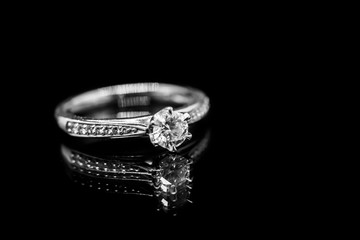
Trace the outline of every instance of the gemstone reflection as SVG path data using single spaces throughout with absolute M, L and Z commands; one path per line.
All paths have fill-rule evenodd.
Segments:
M 64 159 L 67 165 L 70 178 L 82 186 L 99 186 L 95 190 L 124 194 L 128 194 L 151 197 L 157 201 L 159 208 L 167 212 L 174 212 L 189 202 L 192 185 L 192 178 L 191 173 L 194 164 L 204 153 L 209 141 L 210 133 L 206 132 L 203 137 L 190 142 L 186 145 L 180 148 L 178 154 L 170 153 L 161 153 L 160 155 L 148 156 L 117 156 L 104 158 L 93 154 L 88 154 L 82 150 L 81 152 L 63 145 L 61 150 Z

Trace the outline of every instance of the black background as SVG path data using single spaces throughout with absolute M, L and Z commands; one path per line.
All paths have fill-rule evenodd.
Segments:
M 272 123 L 277 121 L 276 110 L 276 103 L 277 74 L 273 64 L 263 64 L 267 56 L 258 45 L 250 39 L 243 43 L 240 48 L 230 35 L 223 39 L 209 36 L 197 38 L 193 36 L 185 39 L 152 38 L 153 35 L 110 44 L 102 43 L 103 49 L 98 45 L 94 48 L 94 41 L 72 39 L 70 34 L 65 37 L 52 35 L 49 39 L 39 39 L 34 48 L 28 48 L 24 55 L 25 66 L 22 70 L 21 77 L 26 79 L 22 82 L 14 82 L 21 98 L 19 105 L 21 109 L 16 116 L 26 116 L 27 122 L 17 131 L 29 134 L 27 138 L 17 138 L 11 141 L 15 147 L 12 152 L 16 160 L 9 165 L 15 170 L 10 173 L 12 195 L 10 199 L 14 224 L 35 225 L 59 231 L 68 227 L 77 230 L 87 229 L 98 232 L 104 229 L 110 231 L 118 226 L 148 226 L 156 232 L 162 228 L 171 229 L 176 225 L 186 229 L 200 229 L 199 225 L 215 229 L 224 223 L 230 228 L 255 228 L 260 224 L 269 225 L 283 225 L 294 210 L 293 206 L 288 207 L 289 200 L 293 196 L 284 196 L 282 192 L 287 190 L 280 175 L 284 167 L 281 154 L 273 153 L 284 146 L 278 146 L 277 128 Z M 84 191 L 74 186 L 65 174 L 60 154 L 61 132 L 57 127 L 54 117 L 54 109 L 59 102 L 70 96 L 94 88 L 116 84 L 148 81 L 158 81 L 192 86 L 203 90 L 210 97 L 211 103 L 209 118 L 211 129 L 211 138 L 209 148 L 197 165 L 194 178 L 193 203 L 179 210 L 176 216 L 169 215 L 156 211 L 156 206 L 141 198 L 128 200 L 122 196 Z

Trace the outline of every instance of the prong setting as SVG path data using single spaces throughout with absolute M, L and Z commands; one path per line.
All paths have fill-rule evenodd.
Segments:
M 189 140 L 192 138 L 192 134 L 188 132 L 187 136 L 186 134 L 186 139 Z
M 183 119 L 188 122 L 190 121 L 191 117 L 189 113 L 183 113 Z
M 160 146 L 172 152 L 176 152 L 178 147 L 186 140 L 190 139 L 192 135 L 188 131 L 188 120 L 190 119 L 190 115 L 187 113 L 183 113 L 174 111 L 172 107 L 166 107 L 158 112 L 151 118 L 150 123 L 148 129 L 148 133 L 150 140 L 154 146 Z

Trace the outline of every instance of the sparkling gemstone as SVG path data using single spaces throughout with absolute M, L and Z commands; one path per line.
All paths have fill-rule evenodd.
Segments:
M 89 129 L 88 132 L 89 130 L 89 134 L 94 135 L 96 135 L 96 125 L 92 125 Z
M 77 123 L 76 122 L 73 126 L 72 132 L 75 134 L 78 134 L 79 132 L 79 124 Z
M 80 129 L 80 134 L 85 135 L 87 134 L 88 130 L 88 126 L 86 124 L 82 125 L 82 127 Z
M 73 123 L 71 122 L 67 122 L 67 130 L 70 134 L 72 131 Z
M 176 151 L 176 147 L 180 146 L 185 140 L 191 137 L 191 135 L 188 131 L 188 126 L 189 114 L 185 113 L 175 112 L 170 106 L 161 110 L 154 115 L 149 126 L 149 131 L 150 141 L 156 146 L 160 146 L 167 149 L 172 152 Z
M 98 129 L 98 133 L 101 135 L 104 135 L 105 133 L 105 127 L 101 127 Z

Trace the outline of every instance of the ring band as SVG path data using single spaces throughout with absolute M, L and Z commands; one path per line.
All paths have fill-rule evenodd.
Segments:
M 140 137 L 149 135 L 151 142 L 156 146 L 160 146 L 171 151 L 176 151 L 176 147 L 180 146 L 185 140 L 191 138 L 191 134 L 188 131 L 188 125 L 196 122 L 202 119 L 208 112 L 210 106 L 208 97 L 200 90 L 193 88 L 161 83 L 135 83 L 118 85 L 97 89 L 80 94 L 65 101 L 58 105 L 55 111 L 55 116 L 59 127 L 70 135 L 76 137 L 99 138 L 119 138 Z M 166 103 L 167 107 L 153 113 L 156 102 Z M 123 110 L 118 112 L 100 111 L 114 105 L 118 109 Z M 149 111 L 125 111 L 134 107 L 144 108 Z

